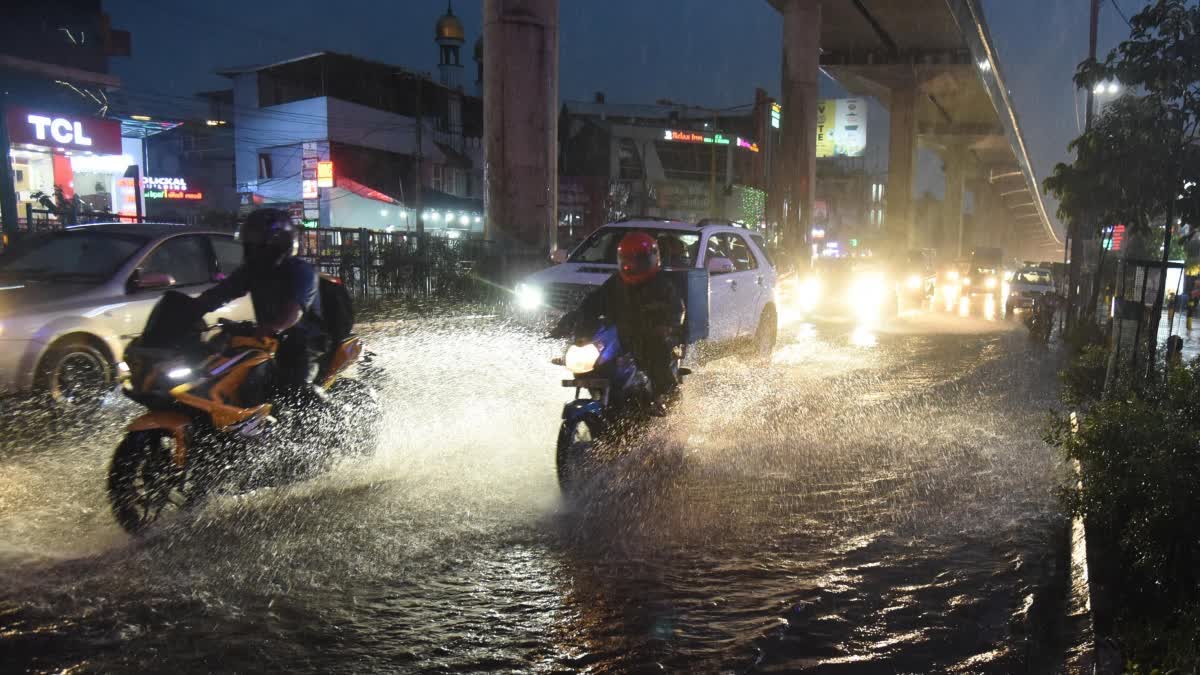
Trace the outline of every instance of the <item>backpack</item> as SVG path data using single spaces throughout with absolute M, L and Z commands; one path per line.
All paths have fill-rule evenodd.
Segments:
M 319 290 L 324 328 L 331 340 L 336 344 L 350 336 L 354 325 L 354 312 L 352 298 L 348 289 L 339 279 L 322 274 L 319 278 Z

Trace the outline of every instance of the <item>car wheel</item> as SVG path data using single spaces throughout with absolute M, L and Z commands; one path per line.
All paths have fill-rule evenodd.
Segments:
M 769 358 L 774 349 L 777 340 L 778 324 L 777 314 L 773 306 L 768 305 L 762 312 L 754 337 L 752 356 L 759 358 Z
M 107 355 L 87 340 L 82 338 L 73 338 L 56 343 L 42 359 L 38 373 L 38 386 L 55 404 L 81 409 L 96 405 L 111 389 L 114 383 L 114 367 Z

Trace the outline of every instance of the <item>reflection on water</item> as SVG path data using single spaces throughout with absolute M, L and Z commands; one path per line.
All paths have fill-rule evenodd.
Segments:
M 876 346 L 877 342 L 877 338 L 875 333 L 871 327 L 859 325 L 853 330 L 850 337 L 850 344 L 857 347 L 863 347 L 867 348 Z

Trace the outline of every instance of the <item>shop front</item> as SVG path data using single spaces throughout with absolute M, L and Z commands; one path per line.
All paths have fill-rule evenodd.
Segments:
M 7 110 L 7 128 L 11 144 L 10 158 L 20 219 L 24 220 L 35 214 L 48 221 L 62 221 L 81 213 L 103 214 L 134 219 L 139 213 L 137 179 L 141 162 L 140 140 L 123 139 L 121 121 L 10 106 Z

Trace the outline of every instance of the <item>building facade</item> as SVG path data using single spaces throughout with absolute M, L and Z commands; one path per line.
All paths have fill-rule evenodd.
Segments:
M 305 225 L 400 231 L 424 230 L 455 237 L 482 233 L 482 99 L 463 92 L 460 50 L 465 38 L 460 21 L 450 11 L 436 25 L 440 80 L 397 66 L 330 52 L 320 52 L 273 64 L 222 71 L 233 83 L 232 95 L 235 185 L 243 209 L 268 204 L 290 209 Z M 332 170 L 332 179 L 316 174 Z

